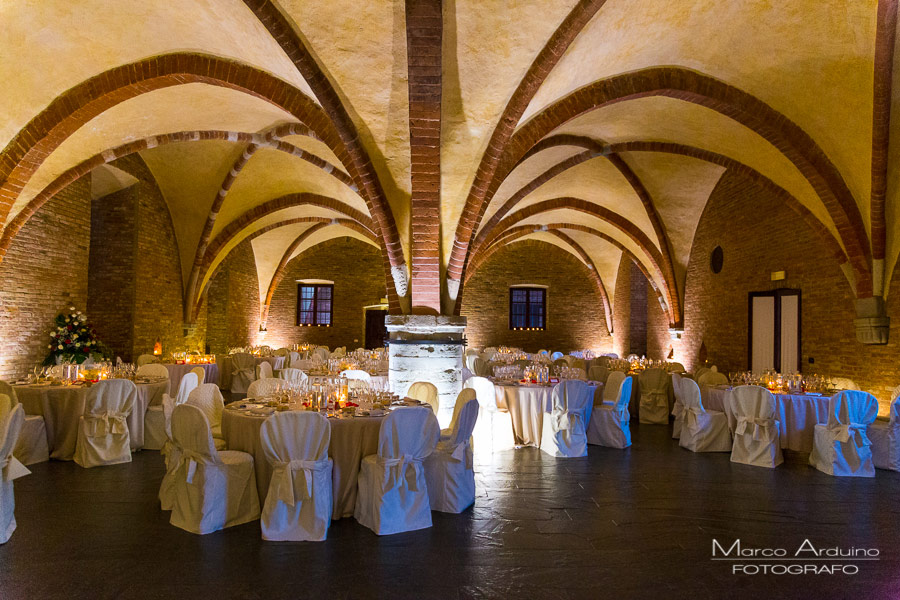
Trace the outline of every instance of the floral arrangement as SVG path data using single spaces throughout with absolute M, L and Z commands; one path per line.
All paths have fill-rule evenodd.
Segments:
M 108 351 L 97 338 L 95 332 L 87 323 L 86 316 L 80 311 L 76 311 L 74 306 L 69 306 L 69 313 L 60 313 L 55 320 L 55 330 L 50 333 L 49 353 L 44 361 L 44 365 L 54 365 L 59 362 L 82 363 L 89 357 L 93 356 L 96 361 L 108 356 Z

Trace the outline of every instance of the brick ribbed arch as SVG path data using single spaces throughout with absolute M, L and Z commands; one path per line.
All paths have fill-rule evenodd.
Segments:
M 676 67 L 653 67 L 597 81 L 578 90 L 550 105 L 521 126 L 506 146 L 492 179 L 485 192 L 473 230 L 477 227 L 484 210 L 501 183 L 522 157 L 544 137 L 562 124 L 581 115 L 614 103 L 652 96 L 670 97 L 710 108 L 748 127 L 779 149 L 811 183 L 834 221 L 856 275 L 856 289 L 858 297 L 869 297 L 872 293 L 869 243 L 858 207 L 841 174 L 815 142 L 805 131 L 761 100 L 733 86 L 698 72 Z M 458 279 L 462 275 L 471 233 L 464 230 L 465 235 L 457 237 L 448 271 L 448 277 Z
M 545 183 L 569 169 L 597 157 L 605 157 L 626 180 L 642 204 L 659 243 L 662 259 L 661 265 L 665 279 L 669 288 L 675 291 L 676 302 L 672 307 L 677 319 L 677 325 L 681 324 L 681 305 L 671 252 L 671 245 L 663 222 L 657 210 L 651 195 L 637 175 L 620 155 L 610 152 L 608 145 L 601 141 L 582 136 L 560 135 L 545 139 L 535 147 L 539 151 L 558 146 L 572 146 L 585 148 L 586 151 L 573 156 L 555 165 L 528 183 L 511 196 L 490 218 L 480 230 L 473 243 L 475 248 L 486 238 L 501 219 L 529 194 Z M 534 148 L 524 159 L 537 153 Z
M 276 105 L 305 123 L 336 155 L 347 168 L 353 180 L 361 190 L 370 190 L 371 173 L 358 167 L 359 157 L 345 145 L 344 139 L 326 113 L 299 90 L 287 83 L 263 71 L 237 62 L 195 53 L 171 53 L 116 67 L 82 82 L 59 96 L 17 134 L 0 154 L 0 221 L 5 219 L 19 194 L 45 158 L 73 133 L 91 119 L 119 103 L 157 89 L 190 83 L 202 83 L 228 88 L 255 96 Z M 391 217 L 377 219 L 380 238 L 390 265 L 405 265 L 395 224 L 383 195 L 362 194 L 371 214 Z
M 670 312 L 680 304 L 675 298 L 676 293 L 669 285 L 661 268 L 662 260 L 661 253 L 647 235 L 633 223 L 616 212 L 579 198 L 569 197 L 560 197 L 536 203 L 513 213 L 499 222 L 495 229 L 495 233 L 489 236 L 478 246 L 472 250 L 477 253 L 479 248 L 487 247 L 504 231 L 520 221 L 540 214 L 563 209 L 570 209 L 596 217 L 607 222 L 621 231 L 626 235 L 648 255 L 665 287 L 666 299 Z M 678 322 L 678 316 L 673 312 L 671 316 L 674 322 Z
M 447 272 L 448 291 L 451 299 L 456 299 L 471 238 L 477 229 L 487 204 L 486 197 L 490 184 L 495 178 L 500 159 L 507 144 L 513 136 L 518 123 L 540 86 L 577 36 L 601 7 L 605 4 L 605 0 L 580 0 L 557 28 L 531 65 L 509 100 L 494 129 L 485 151 L 481 158 L 458 224 Z
M 300 234 L 289 246 L 284 253 L 277 266 L 270 281 L 261 311 L 261 325 L 265 326 L 267 320 L 269 309 L 274 293 L 284 277 L 287 265 L 291 261 L 291 257 L 300 245 L 308 239 L 315 233 L 332 225 L 345 225 L 345 223 L 328 221 L 315 224 L 311 227 Z M 374 243 L 374 236 L 368 236 Z
M 873 118 L 870 205 L 873 265 L 873 291 L 875 296 L 882 296 L 884 292 L 884 263 L 886 248 L 886 224 L 885 201 L 887 190 L 892 88 L 893 62 L 897 24 L 898 0 L 878 0 L 874 63 Z
M 330 118 L 336 132 L 346 149 L 346 158 L 339 156 L 359 186 L 361 195 L 365 198 L 374 222 L 381 231 L 382 249 L 394 280 L 394 286 L 388 286 L 388 299 L 391 312 L 396 313 L 400 310 L 397 296 L 406 296 L 408 289 L 406 264 L 394 217 L 369 155 L 361 143 L 359 132 L 349 115 L 332 83 L 289 21 L 274 3 L 269 0 L 244 0 L 244 2 L 283 50 L 308 84 Z

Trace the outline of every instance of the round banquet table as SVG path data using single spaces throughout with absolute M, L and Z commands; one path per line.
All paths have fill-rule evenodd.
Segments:
M 328 454 L 333 461 L 332 479 L 333 491 L 333 520 L 353 516 L 357 493 L 357 482 L 362 460 L 365 456 L 377 453 L 379 434 L 384 417 L 353 417 L 349 418 L 328 418 L 332 428 Z M 223 413 L 222 430 L 228 449 L 247 452 L 253 455 L 260 505 L 264 503 L 272 473 L 272 468 L 263 451 L 260 442 L 260 429 L 267 416 L 256 416 L 241 410 L 227 408 Z
M 778 421 L 779 439 L 782 448 L 800 452 L 810 453 L 813 449 L 815 425 L 827 423 L 828 415 L 829 396 L 802 394 L 774 394 L 776 401 L 776 417 Z M 732 409 L 730 387 L 722 386 L 701 386 L 701 396 L 704 408 L 723 412 L 727 415 L 730 429 L 734 431 L 737 422 Z
M 177 394 L 182 377 L 197 367 L 203 368 L 205 372 L 204 383 L 219 383 L 219 372 L 216 364 L 193 364 L 189 363 L 185 364 L 163 363 L 169 374 L 169 383 L 168 394 L 174 398 Z
M 552 391 L 554 386 L 548 386 L 537 384 L 516 385 L 512 384 L 495 384 L 497 407 L 502 411 L 508 411 L 511 418 L 515 446 L 529 446 L 540 447 L 542 438 L 543 424 L 543 414 L 552 412 Z M 589 404 L 593 406 L 595 395 L 598 389 L 602 391 L 603 383 L 588 382 Z
M 26 414 L 42 415 L 45 420 L 48 444 L 51 458 L 62 460 L 72 460 L 74 456 L 80 417 L 84 414 L 87 395 L 90 388 L 85 386 L 71 385 L 54 386 L 42 384 L 14 386 L 18 400 L 22 404 Z M 137 384 L 137 395 L 134 407 L 127 420 L 132 451 L 143 447 L 144 439 L 144 419 L 148 406 L 162 403 L 162 398 L 169 386 L 167 381 Z

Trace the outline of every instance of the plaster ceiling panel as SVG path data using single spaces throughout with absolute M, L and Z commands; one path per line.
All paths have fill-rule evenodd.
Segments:
M 363 2 L 356 0 L 279 0 L 278 5 L 293 21 L 335 88 L 357 129 L 362 143 L 368 152 L 395 216 L 401 237 L 407 243 L 410 188 L 410 161 L 405 4 L 400 0 Z
M 517 86 L 544 45 L 575 4 L 576 0 L 498 0 L 487 5 L 479 0 L 458 0 L 444 3 L 442 126 L 441 168 L 443 253 L 446 260 L 452 247 L 458 221 L 476 171 L 495 125 Z
M 587 113 L 562 125 L 553 134 L 566 133 L 599 137 L 610 143 L 637 141 L 654 141 L 684 144 L 727 156 L 755 169 L 791 193 L 833 231 L 837 231 L 823 204 L 809 183 L 789 160 L 762 137 L 725 116 L 701 106 L 666 97 L 650 97 L 610 105 Z
M 268 148 L 262 148 L 255 153 L 245 166 L 234 182 L 225 199 L 214 229 L 214 236 L 229 222 L 237 218 L 249 209 L 288 194 L 307 192 L 334 198 L 368 215 L 364 200 L 346 185 L 311 163 L 283 152 Z
M 836 164 L 868 219 L 872 115 L 873 64 L 877 1 L 873 0 L 795 0 L 788 2 L 761 2 L 757 0 L 693 0 L 689 2 L 661 2 L 657 0 L 609 0 L 595 15 L 544 82 L 522 119 L 527 119 L 546 106 L 574 90 L 600 79 L 653 66 L 681 66 L 715 77 L 756 96 L 806 130 Z
M 174 52 L 194 52 L 238 61 L 268 72 L 292 84 L 311 97 L 311 91 L 289 59 L 251 11 L 239 0 L 143 0 L 138 2 L 99 0 L 6 0 L 0 4 L 0 81 L 4 82 L 0 95 L 3 116 L 0 120 L 0 147 L 4 147 L 22 127 L 61 93 L 93 76 L 117 66 L 154 56 Z
M 270 283 L 276 269 L 282 257 L 290 245 L 302 234 L 316 224 L 314 223 L 299 223 L 274 229 L 252 239 L 251 243 L 255 260 L 258 279 L 260 299 L 264 301 Z
M 141 156 L 152 173 L 169 207 L 181 257 L 182 272 L 186 282 L 190 275 L 199 239 L 211 207 L 223 180 L 236 158 L 243 150 L 243 144 L 214 140 L 170 144 L 142 151 Z
M 119 104 L 92 119 L 64 141 L 44 162 L 25 187 L 10 214 L 10 218 L 47 185 L 63 172 L 94 155 L 129 142 L 161 134 L 193 130 L 222 130 L 252 133 L 278 123 L 296 121 L 291 115 L 261 99 L 229 89 L 197 83 L 155 90 Z
M 556 165 L 577 154 L 584 153 L 584 149 L 571 146 L 558 146 L 540 152 L 521 162 L 507 177 L 500 186 L 488 207 L 482 221 L 482 225 L 513 195 L 536 178 Z
M 709 197 L 725 170 L 720 166 L 696 159 L 678 155 L 642 152 L 638 153 L 623 153 L 623 157 L 645 186 L 653 201 L 670 241 L 677 281 L 683 282 L 696 228 Z
M 513 210 L 517 211 L 537 203 L 561 197 L 571 197 L 589 201 L 616 213 L 633 223 L 659 246 L 659 242 L 643 205 L 632 187 L 620 172 L 606 158 L 596 158 L 580 164 L 562 173 L 538 188 L 523 199 Z
M 532 240 L 544 242 L 550 244 L 559 248 L 571 255 L 581 264 L 587 268 L 585 263 L 577 252 L 568 244 L 556 236 L 546 232 L 535 232 L 515 239 L 512 243 L 515 243 L 521 241 Z
M 611 243 L 603 239 L 585 232 L 570 230 L 562 230 L 580 245 L 592 259 L 599 274 L 609 297 L 609 302 L 613 302 L 615 291 L 615 284 L 622 255 L 622 251 Z

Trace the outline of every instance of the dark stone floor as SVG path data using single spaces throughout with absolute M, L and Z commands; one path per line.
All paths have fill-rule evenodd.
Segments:
M 33 466 L 33 474 L 15 482 L 19 528 L 0 550 L 0 597 L 4 599 L 246 598 L 251 599 L 302 598 L 518 598 L 522 600 L 584 598 L 900 598 L 900 473 L 878 471 L 876 480 L 833 479 L 807 466 L 799 454 L 774 471 L 730 464 L 727 454 L 693 454 L 679 448 L 666 427 L 633 426 L 635 445 L 627 451 L 591 447 L 585 459 L 553 459 L 532 448 L 478 458 L 479 495 L 475 507 L 458 516 L 434 513 L 433 529 L 379 538 L 350 518 L 333 524 L 326 543 L 263 543 L 257 522 L 200 537 L 170 526 L 156 499 L 164 464 L 157 452 L 139 452 L 131 464 L 85 470 L 72 463 L 52 462 Z M 739 537 L 744 547 L 779 547 L 791 554 L 807 538 L 818 547 L 866 547 L 880 549 L 880 561 L 857 562 L 857 575 L 732 575 L 732 563 L 711 561 L 712 539 L 728 546 Z

